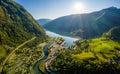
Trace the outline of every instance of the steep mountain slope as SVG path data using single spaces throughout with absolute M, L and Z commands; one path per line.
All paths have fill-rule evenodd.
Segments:
M 95 12 L 87 14 L 78 14 L 66 16 L 58 18 L 43 26 L 47 29 L 51 31 L 53 31 L 57 33 L 64 34 L 62 35 L 67 35 L 76 36 L 84 38 L 90 38 L 97 37 L 101 35 L 105 32 L 106 32 L 110 29 L 115 26 L 119 26 L 120 24 L 120 20 L 119 22 L 120 16 L 120 9 L 118 9 L 114 7 L 109 7 L 111 8 L 104 9 L 100 11 Z
M 52 20 L 48 19 L 40 19 L 38 20 L 37 20 L 40 25 L 42 26 L 50 22 Z
M 36 37 L 36 42 L 31 43 L 29 47 L 32 47 L 32 44 L 37 45 L 35 44 L 41 42 L 45 40 L 46 36 L 44 31 L 41 27 L 33 18 L 22 6 L 16 3 L 12 0 L 0 0 L 0 67 L 7 55 L 12 51 L 18 46 L 24 42 L 34 37 Z
M 23 7 L 11 0 L 0 0 L 0 44 L 8 44 L 6 45 L 15 44 L 16 46 L 16 43 L 20 43 L 27 39 L 31 38 L 33 36 L 45 36 L 45 32 L 44 31 L 33 18 Z

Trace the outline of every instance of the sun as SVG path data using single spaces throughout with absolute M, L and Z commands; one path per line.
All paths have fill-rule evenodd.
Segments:
M 76 10 L 80 10 L 85 9 L 85 5 L 81 2 L 76 2 L 75 4 L 74 2 L 73 8 Z

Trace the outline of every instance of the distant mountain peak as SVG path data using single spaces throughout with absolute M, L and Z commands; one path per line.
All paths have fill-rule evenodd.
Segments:
M 113 6 L 105 9 L 102 10 L 108 10 L 113 11 L 118 9 L 119 8 Z
M 40 20 L 52 20 L 48 18 L 43 18 L 41 19 L 37 19 Z
M 51 21 L 51 19 L 45 18 L 37 20 L 40 25 L 42 26 L 46 24 Z
M 113 7 L 109 7 L 108 9 L 119 9 L 117 7 L 111 6 Z

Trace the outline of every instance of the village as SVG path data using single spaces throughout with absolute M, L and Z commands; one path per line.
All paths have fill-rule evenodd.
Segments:
M 65 40 L 63 38 L 59 37 L 57 38 L 56 38 L 55 42 L 51 45 L 49 51 L 50 51 L 48 57 L 45 62 L 45 67 L 48 72 L 52 72 L 49 70 L 49 67 L 54 60 L 57 56 L 58 55 L 60 50 L 67 48 L 67 47 L 64 46 L 65 42 Z

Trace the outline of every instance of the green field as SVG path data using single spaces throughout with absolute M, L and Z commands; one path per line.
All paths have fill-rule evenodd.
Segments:
M 100 74 L 104 73 L 108 73 L 117 74 L 115 73 L 119 72 L 120 68 L 120 63 L 119 65 L 120 59 L 119 60 L 120 56 L 120 43 L 117 42 L 110 39 L 109 39 L 102 37 L 101 38 L 97 38 L 85 40 L 80 40 L 76 42 L 76 45 L 72 46 L 67 49 L 63 51 L 60 51 L 60 55 L 58 55 L 58 56 L 55 60 L 50 67 L 50 68 L 52 71 L 56 71 L 62 73 L 68 73 L 70 72 L 74 74 L 75 73 L 89 73 L 91 74 L 100 72 Z

